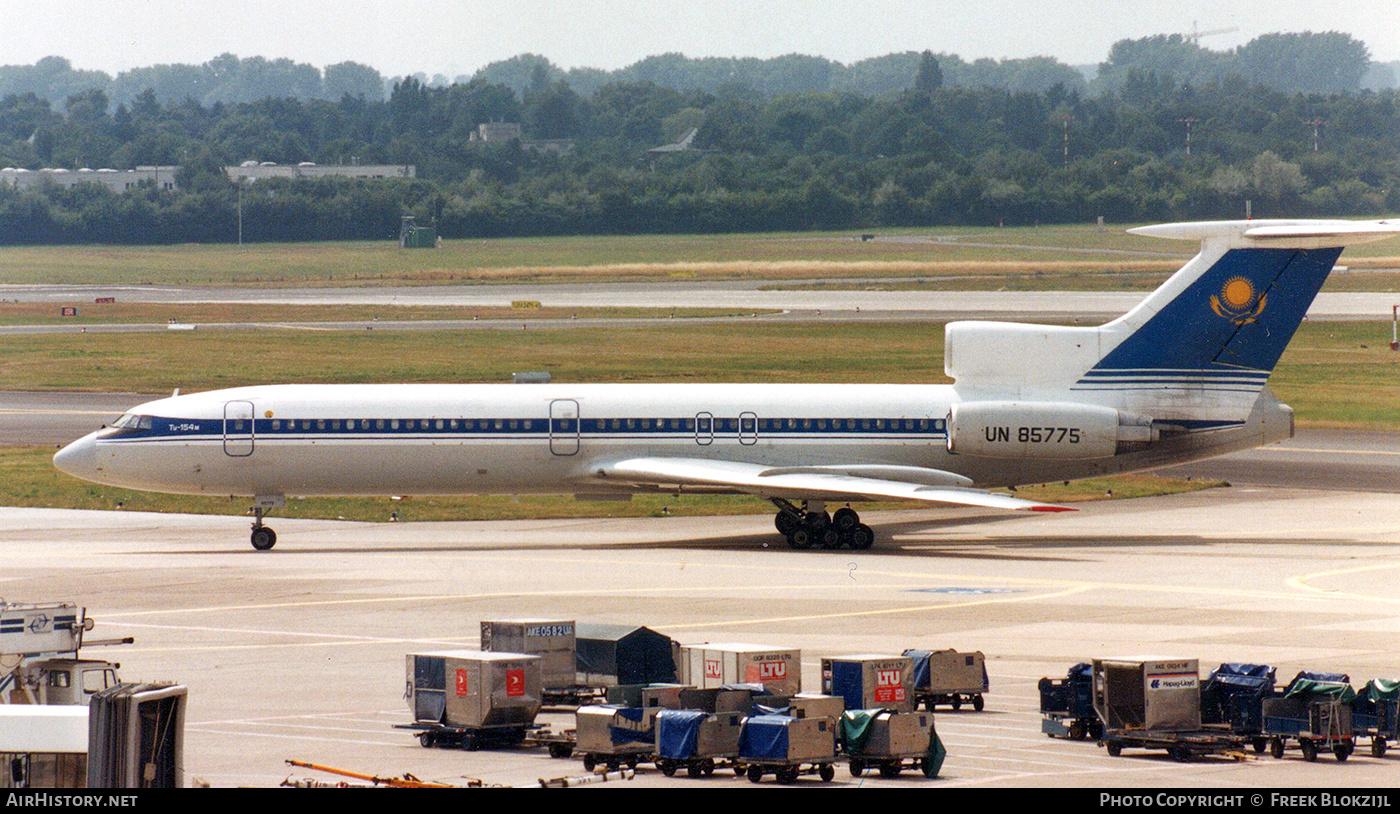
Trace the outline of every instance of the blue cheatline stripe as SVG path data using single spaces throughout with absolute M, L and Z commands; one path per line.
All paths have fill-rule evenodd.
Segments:
M 856 438 L 879 437 L 946 437 L 945 419 L 869 418 L 714 419 L 697 424 L 697 419 L 641 419 L 637 418 L 565 420 L 533 419 L 257 419 L 253 424 L 253 436 L 266 439 L 299 439 L 329 437 L 425 439 L 448 437 L 459 438 L 535 438 L 561 435 L 597 438 L 692 438 L 696 436 L 788 438 L 819 437 Z M 246 422 L 168 418 L 154 418 L 143 428 L 115 428 L 106 440 L 200 440 L 247 436 Z

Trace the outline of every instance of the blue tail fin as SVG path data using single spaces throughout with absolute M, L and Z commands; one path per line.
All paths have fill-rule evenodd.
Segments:
M 1161 370 L 1214 371 L 1227 376 L 1247 371 L 1266 375 L 1274 368 L 1341 252 L 1341 246 L 1318 249 L 1287 249 L 1255 248 L 1229 249 L 1205 271 L 1099 361 L 1091 371 Z

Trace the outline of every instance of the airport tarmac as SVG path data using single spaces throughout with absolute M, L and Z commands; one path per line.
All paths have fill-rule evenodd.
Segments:
M 855 778 L 840 769 L 835 787 L 1394 787 L 1400 757 L 1373 758 L 1364 745 L 1346 762 L 1263 755 L 1176 763 L 1162 753 L 1131 750 L 1114 759 L 1090 742 L 1053 741 L 1040 733 L 1036 682 L 1089 658 L 1148 654 L 1199 659 L 1203 673 L 1224 661 L 1275 664 L 1282 682 L 1302 668 L 1349 672 L 1354 683 L 1400 675 L 1400 600 L 1393 589 L 1400 562 L 1400 494 L 1236 486 L 1168 497 L 1102 502 L 1054 516 L 956 509 L 867 514 L 880 539 L 871 552 L 793 552 L 780 542 L 767 516 L 376 524 L 278 519 L 279 545 L 268 553 L 247 546 L 247 521 L 240 518 L 0 508 L 1 595 L 11 601 L 74 601 L 87 607 L 99 637 L 135 636 L 136 644 L 106 651 L 128 680 L 173 680 L 190 688 L 184 764 L 189 784 L 274 786 L 289 778 L 338 779 L 283 763 L 291 758 L 384 776 L 405 774 L 449 783 L 536 784 L 539 779 L 583 774 L 580 761 L 551 759 L 541 750 L 465 752 L 422 748 L 410 732 L 393 728 L 410 720 L 403 694 L 405 653 L 476 645 L 482 619 L 533 617 L 648 625 L 683 642 L 745 641 L 802 648 L 804 688 L 816 690 L 821 656 L 949 647 L 986 653 L 991 685 L 985 712 L 939 710 L 936 725 L 949 753 L 939 780 Z M 617 785 L 750 787 L 732 776 L 691 779 L 645 771 Z M 549 712 L 541 720 L 565 726 L 569 716 Z
M 1124 314 L 1148 294 L 1142 291 L 990 291 L 866 290 L 888 280 L 859 278 L 839 280 L 737 280 L 300 288 L 189 286 L 0 285 L 0 300 L 77 305 L 108 297 L 122 303 L 381 306 L 387 309 L 378 322 L 278 323 L 276 327 L 309 327 L 346 329 L 516 329 L 522 320 L 537 328 L 635 324 L 645 319 L 396 321 L 391 309 L 400 306 L 436 306 L 509 308 L 514 301 L 536 301 L 546 308 L 730 309 L 763 314 L 715 319 L 937 321 L 960 319 L 1007 319 L 1102 323 Z M 1372 292 L 1321 292 L 1308 311 L 1309 320 L 1381 320 L 1389 317 L 1398 295 Z M 14 334 L 169 330 L 168 324 L 0 325 L 0 333 Z M 203 329 L 267 329 L 267 323 L 232 323 L 198 326 Z

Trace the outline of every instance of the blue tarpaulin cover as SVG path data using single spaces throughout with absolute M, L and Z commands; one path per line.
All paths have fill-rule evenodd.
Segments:
M 703 711 L 680 710 L 662 710 L 657 715 L 655 722 L 656 741 L 659 757 L 674 760 L 688 760 L 696 756 L 698 748 L 698 734 L 701 725 L 709 715 Z
M 651 743 L 655 737 L 651 730 L 641 731 L 624 727 L 611 726 L 610 731 L 610 737 L 613 744 L 618 745 L 633 743 Z M 640 724 L 643 719 L 644 710 L 640 708 L 618 708 L 616 714 L 627 720 Z
M 748 718 L 743 724 L 740 741 L 740 756 L 752 760 L 786 760 L 788 753 L 788 728 L 795 719 L 786 716 L 774 715 L 761 715 Z

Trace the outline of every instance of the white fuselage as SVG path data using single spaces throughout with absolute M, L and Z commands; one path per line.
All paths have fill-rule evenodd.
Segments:
M 1254 446 L 1287 437 L 1291 413 L 1267 396 L 1243 427 L 1168 440 L 1110 458 L 1087 461 L 988 459 L 948 452 L 948 413 L 960 397 L 952 385 L 684 384 L 522 384 L 512 385 L 289 385 L 250 387 L 172 397 L 135 407 L 123 421 L 138 415 L 145 426 L 115 426 L 91 434 L 60 452 L 56 462 L 66 471 L 94 481 L 160 492 L 227 495 L 384 495 L 554 493 L 604 496 L 639 491 L 597 476 L 599 462 L 644 456 L 734 461 L 780 467 L 849 464 L 905 466 L 956 473 L 981 486 L 1003 486 L 1147 468 Z

